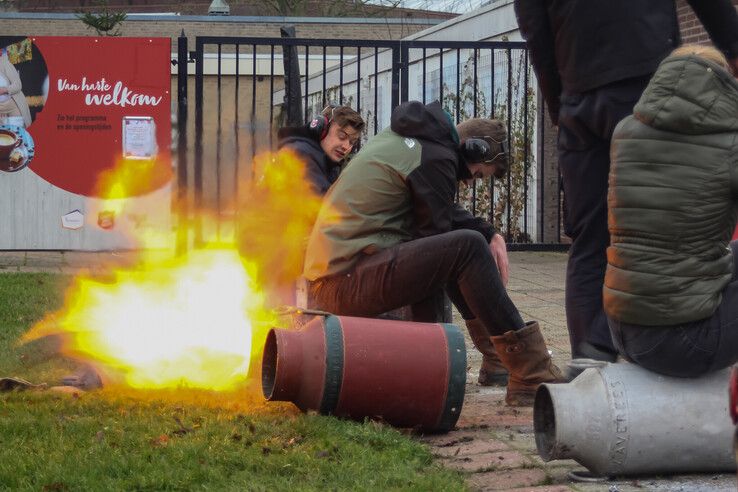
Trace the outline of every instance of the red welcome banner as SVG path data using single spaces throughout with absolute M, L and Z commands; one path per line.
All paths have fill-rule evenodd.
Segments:
M 171 138 L 170 65 L 170 38 L 29 37 L 24 39 L 0 38 L 0 45 L 23 80 L 23 89 L 26 100 L 30 101 L 31 122 L 21 126 L 23 116 L 6 119 L 8 131 L 12 133 L 16 124 L 18 134 L 27 134 L 23 144 L 15 146 L 25 152 L 15 151 L 5 170 L 15 171 L 25 160 L 29 169 L 54 186 L 76 194 L 93 197 L 100 197 L 99 178 L 124 166 L 129 174 L 147 173 L 148 179 L 127 191 L 127 196 L 137 196 L 149 193 L 168 183 L 171 178 L 170 142 Z

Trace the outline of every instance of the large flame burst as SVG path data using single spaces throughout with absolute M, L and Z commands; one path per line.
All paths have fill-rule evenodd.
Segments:
M 62 353 L 96 368 L 106 382 L 137 388 L 195 388 L 232 391 L 245 381 L 252 361 L 260 357 L 265 331 L 278 321 L 268 300 L 273 293 L 292 289 L 301 269 L 305 242 L 320 205 L 320 198 L 314 194 L 304 177 L 304 165 L 293 153 L 281 152 L 262 156 L 256 161 L 262 166 L 257 180 L 249 184 L 250 191 L 241 205 L 238 242 L 195 250 L 177 259 L 171 254 L 144 254 L 135 267 L 114 269 L 101 278 L 85 274 L 77 276 L 67 292 L 64 307 L 36 324 L 24 337 L 26 341 L 56 334 L 62 341 Z M 130 173 L 122 172 L 120 181 L 104 176 L 114 192 L 109 195 L 120 205 L 121 186 L 130 186 Z
M 62 334 L 63 353 L 73 358 L 93 364 L 108 382 L 120 383 L 136 388 L 164 388 L 181 386 L 220 390 L 232 389 L 245 380 L 249 366 L 254 325 L 272 322 L 269 311 L 264 309 L 264 297 L 253 282 L 253 267 L 242 262 L 235 250 L 206 249 L 192 253 L 184 260 L 158 262 L 136 270 L 116 270 L 111 278 L 102 281 L 82 276 L 77 278 L 68 292 L 66 306 L 35 326 L 25 337 L 33 338 L 50 334 Z

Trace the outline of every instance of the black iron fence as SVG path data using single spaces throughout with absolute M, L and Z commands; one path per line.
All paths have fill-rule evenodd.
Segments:
M 440 101 L 457 123 L 469 117 L 497 117 L 506 122 L 512 157 L 511 171 L 505 178 L 460 187 L 457 199 L 476 214 L 487 217 L 506 235 L 511 249 L 561 249 L 560 192 L 555 163 L 545 159 L 542 110 L 535 92 L 525 43 L 515 42 L 370 41 L 366 40 L 226 37 L 196 37 L 195 51 L 187 53 L 185 36 L 179 40 L 178 108 L 179 112 L 178 168 L 180 220 L 190 225 L 196 244 L 205 236 L 218 238 L 229 233 L 238 213 L 237 204 L 243 178 L 250 175 L 255 154 L 275 148 L 276 130 L 289 122 L 304 121 L 330 103 L 351 105 L 368 122 L 364 140 L 388 126 L 392 108 L 407 100 Z M 195 62 L 194 129 L 187 124 L 188 94 L 187 60 Z M 203 221 L 201 216 L 190 218 L 190 210 L 211 210 L 210 220 Z M 187 149 L 187 141 L 194 141 L 194 149 Z

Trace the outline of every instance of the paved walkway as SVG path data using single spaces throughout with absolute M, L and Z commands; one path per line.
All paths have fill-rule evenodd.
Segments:
M 567 477 L 570 471 L 583 469 L 577 463 L 567 460 L 544 463 L 537 455 L 533 433 L 532 410 L 506 407 L 504 403 L 504 388 L 484 388 L 475 383 L 481 358 L 467 338 L 469 358 L 465 404 L 455 432 L 423 438 L 444 465 L 467 472 L 469 486 L 475 490 L 524 490 L 552 492 L 567 491 L 595 491 L 622 492 L 651 490 L 662 491 L 736 491 L 736 478 L 732 475 L 706 475 L 668 478 L 648 477 L 592 483 L 573 482 Z M 511 252 L 511 278 L 508 287 L 511 296 L 526 320 L 538 320 L 556 363 L 563 367 L 570 356 L 564 309 L 564 283 L 566 255 L 561 253 Z M 84 268 L 94 273 L 104 272 L 111 265 L 126 265 L 134 262 L 134 255 L 127 253 L 25 252 L 0 252 L 0 272 L 51 272 L 72 274 Z

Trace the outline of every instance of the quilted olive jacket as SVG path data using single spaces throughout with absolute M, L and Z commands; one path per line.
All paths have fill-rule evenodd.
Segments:
M 604 305 L 608 316 L 623 322 L 651 326 L 673 325 L 703 319 L 712 315 L 721 301 L 721 292 L 732 279 L 733 259 L 728 247 L 738 213 L 738 81 L 720 66 L 696 56 L 667 57 L 661 64 L 631 115 L 620 122 L 615 131 L 612 144 L 608 199 L 611 242 L 604 288 Z

